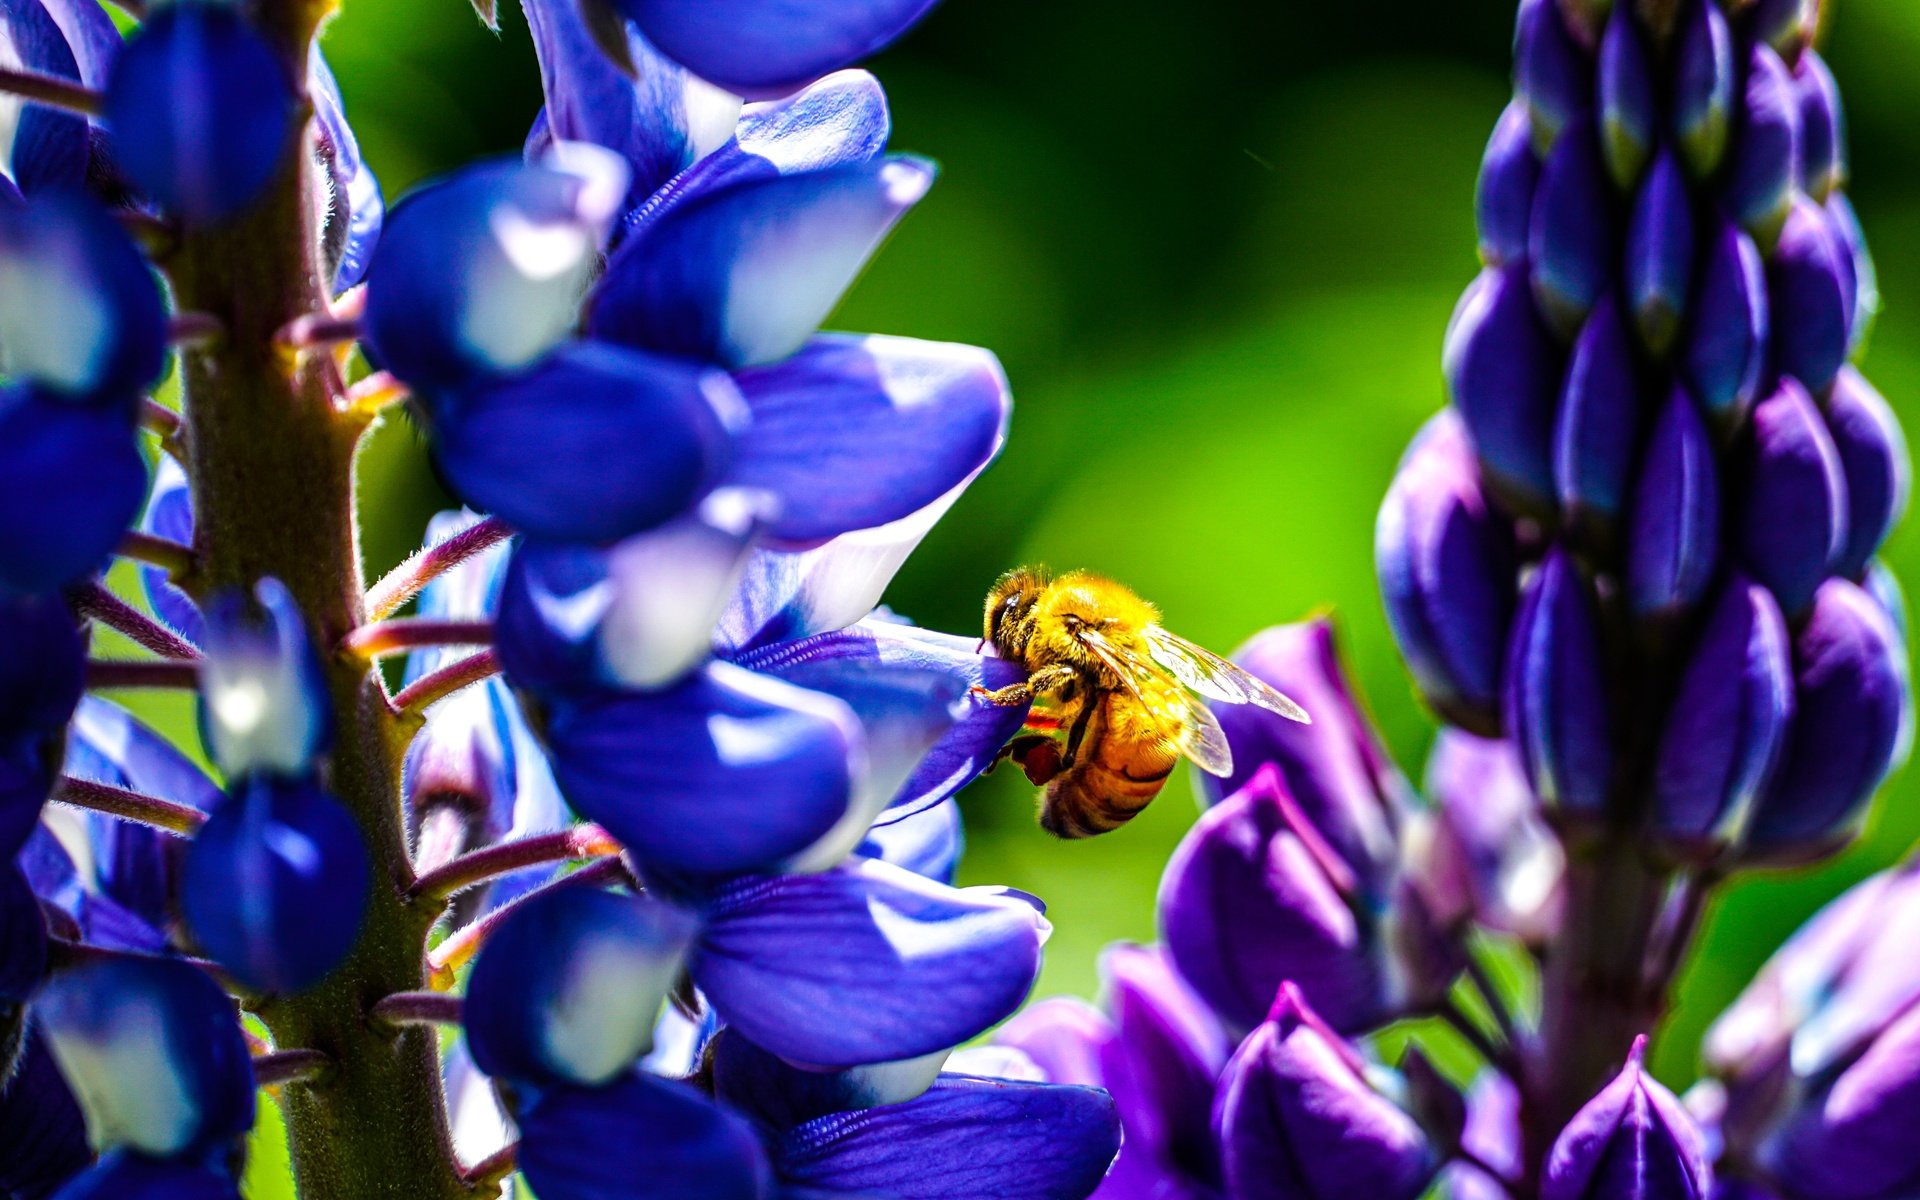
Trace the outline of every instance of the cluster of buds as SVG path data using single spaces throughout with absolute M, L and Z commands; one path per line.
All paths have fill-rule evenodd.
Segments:
M 1015 1011 L 1034 983 L 1049 927 L 1037 897 L 952 883 L 961 849 L 955 793 L 988 766 L 1027 714 L 975 699 L 1016 679 L 1016 667 L 874 607 L 900 563 L 1003 446 L 1011 401 L 997 360 L 980 348 L 818 331 L 867 258 L 934 181 L 928 161 L 890 153 L 886 95 L 854 62 L 906 32 L 930 2 L 525 0 L 547 97 L 520 158 L 474 164 L 385 208 L 315 39 L 324 5 L 174 0 L 121 36 L 93 0 L 2 0 L 17 66 L 0 71 L 14 102 L 0 230 L 0 857 L 0 1196 L 236 1198 L 260 1086 L 283 1104 L 297 1191 L 308 1200 L 492 1195 L 518 1175 L 543 1198 L 1008 1195 L 1084 1200 L 1116 1157 L 1119 1123 L 1104 1091 L 1000 1075 L 997 1056 L 948 1055 Z M 390 406 L 417 417 L 443 480 L 470 509 L 438 517 L 419 553 L 370 588 L 361 577 L 351 486 L 354 446 Z M 93 690 L 173 688 L 198 696 L 200 754 L 190 754 Z M 104 583 L 116 555 L 141 566 L 145 611 Z M 178 344 L 179 407 L 152 400 L 172 339 Z M 151 657 L 99 657 L 111 629 Z

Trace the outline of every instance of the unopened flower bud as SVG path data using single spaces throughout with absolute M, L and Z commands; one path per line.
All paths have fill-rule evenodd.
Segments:
M 1824 59 L 1816 52 L 1809 50 L 1801 55 L 1794 72 L 1801 103 L 1803 138 L 1803 164 L 1802 187 L 1816 202 L 1824 204 L 1835 191 L 1844 185 L 1847 174 L 1846 131 L 1843 104 L 1838 85 Z
M 1575 342 L 1564 385 L 1554 432 L 1554 471 L 1563 520 L 1570 529 L 1600 545 L 1611 545 L 1627 503 L 1629 482 L 1638 456 L 1645 415 L 1632 342 L 1618 301 L 1610 294 L 1596 306 Z
M 1777 369 L 1799 380 L 1814 394 L 1824 394 L 1847 355 L 1858 296 L 1851 251 L 1823 207 L 1802 196 L 1794 202 L 1769 265 L 1769 293 L 1773 308 L 1774 356 Z
M 1723 195 L 1729 210 L 1764 250 L 1770 252 L 1789 213 L 1801 173 L 1801 122 L 1799 98 L 1790 73 L 1778 54 L 1765 45 L 1755 45 L 1749 56 L 1743 106 L 1743 120 L 1732 148 L 1732 160 Z
M 1727 149 L 1737 77 L 1733 34 L 1719 4 L 1693 4 L 1681 6 L 1688 12 L 1677 50 L 1672 107 L 1674 132 L 1679 150 L 1692 175 L 1700 180 L 1712 176 L 1718 169 Z
M 1522 513 L 1541 514 L 1552 512 L 1551 434 L 1562 371 L 1560 356 L 1536 311 L 1524 261 L 1483 272 L 1462 296 L 1448 328 L 1442 359 L 1450 395 L 1484 468 L 1488 489 L 1504 504 Z
M 1667 151 L 1658 156 L 1634 205 L 1626 243 L 1625 299 L 1634 317 L 1641 341 L 1656 357 L 1664 357 L 1674 343 L 1689 305 L 1689 290 L 1694 269 L 1695 241 L 1691 199 L 1678 161 Z
M 1674 1095 L 1647 1073 L 1643 1064 L 1645 1038 L 1637 1040 L 1621 1073 L 1581 1109 L 1561 1132 L 1547 1159 L 1541 1189 L 1542 1200 L 1613 1200 L 1618 1197 L 1640 1197 L 1646 1200 L 1700 1200 L 1709 1194 L 1711 1175 L 1701 1131 Z
M 1701 405 L 1717 427 L 1727 431 L 1738 426 L 1757 397 L 1767 356 L 1771 313 L 1764 263 L 1751 237 L 1731 221 L 1721 221 L 1708 246 L 1694 305 L 1695 319 L 1684 354 L 1685 372 Z
M 1527 236 L 1541 166 L 1532 146 L 1532 125 L 1526 106 L 1515 100 L 1503 113 L 1487 145 L 1476 189 L 1476 214 L 1481 258 L 1486 265 L 1497 267 L 1523 259 L 1527 251 Z
M 1555 0 L 1521 0 L 1515 43 L 1515 93 L 1531 114 L 1535 147 L 1545 157 L 1567 125 L 1592 107 L 1592 62 L 1567 25 L 1563 10 Z
M 1847 533 L 1844 546 L 1833 567 L 1834 573 L 1851 578 L 1860 576 L 1906 509 L 1911 480 L 1911 467 L 1907 444 L 1899 420 L 1880 393 L 1853 366 L 1842 367 L 1827 401 L 1825 416 L 1845 474 L 1848 505 Z
M 1598 610 L 1592 586 L 1569 553 L 1555 547 L 1529 581 L 1511 635 L 1506 685 L 1508 723 L 1532 788 L 1543 805 L 1590 821 L 1603 818 L 1614 771 L 1613 720 Z
M 1636 483 L 1627 542 L 1626 592 L 1630 610 L 1640 622 L 1668 626 L 1700 603 L 1716 572 L 1720 556 L 1721 484 L 1712 441 L 1695 405 L 1683 388 L 1672 391 L 1654 424 Z
M 1564 856 L 1559 842 L 1545 824 L 1512 742 L 1483 738 L 1454 729 L 1443 729 L 1435 740 L 1426 768 L 1425 790 L 1438 808 L 1440 827 L 1435 838 L 1446 853 L 1457 857 L 1475 920 L 1488 928 L 1540 945 L 1559 924 Z
M 237 593 L 218 597 L 208 610 L 204 661 L 201 668 L 200 725 L 211 759 L 231 778 L 264 771 L 292 776 L 305 774 L 332 740 L 333 716 L 322 667 L 292 594 L 278 580 L 264 579 L 256 586 L 252 602 Z
M 1616 4 L 1600 42 L 1597 74 L 1602 151 L 1614 183 L 1623 193 L 1634 189 L 1653 152 L 1658 136 L 1659 109 L 1655 93 L 1653 70 L 1645 42 L 1628 5 Z
M 1618 250 L 1611 210 L 1613 199 L 1601 159 L 1595 127 L 1584 117 L 1568 126 L 1545 158 L 1529 229 L 1528 251 L 1531 288 L 1543 316 L 1563 339 L 1571 339 L 1608 285 L 1615 270 Z
M 1773 591 L 1789 619 L 1798 619 L 1846 546 L 1848 505 L 1845 476 L 1836 446 L 1813 400 L 1799 382 L 1785 377 L 1775 392 L 1754 407 L 1751 455 L 1746 466 L 1744 492 L 1735 506 L 1732 523 L 1734 544 L 1747 571 Z

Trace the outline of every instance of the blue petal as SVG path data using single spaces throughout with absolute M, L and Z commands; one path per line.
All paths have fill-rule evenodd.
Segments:
M 881 161 L 747 181 L 681 204 L 630 237 L 613 257 L 590 303 L 589 331 L 597 338 L 737 368 L 777 361 L 797 351 L 811 337 L 896 222 L 927 193 L 935 172 L 927 160 L 896 156 Z
M 883 620 L 867 619 L 847 629 L 750 651 L 738 658 L 739 664 L 777 675 L 793 683 L 842 696 L 864 720 L 869 712 L 852 688 L 867 673 L 895 676 L 911 673 L 950 680 L 944 692 L 963 698 L 974 688 L 996 689 L 1024 677 L 1017 665 L 983 654 L 967 639 Z M 906 782 L 892 793 L 891 810 L 879 820 L 883 824 L 931 807 L 953 795 L 990 765 L 1003 745 L 1020 729 L 1026 715 L 1024 708 L 1005 708 L 970 699 L 963 714 L 918 760 Z
M 932 8 L 936 0 L 618 0 L 619 5 L 661 51 L 704 78 L 744 94 L 783 94 L 808 81 L 878 52 L 903 34 Z
M 249 1054 L 232 1002 L 201 969 L 175 958 L 121 957 L 93 961 L 56 973 L 34 1002 L 32 1010 L 68 1082 L 87 1114 L 94 1142 L 102 1147 L 123 1146 L 159 1156 L 191 1155 L 220 1148 L 252 1127 L 254 1116 L 254 1083 Z
M 379 184 L 361 154 L 357 140 L 347 119 L 338 85 L 316 42 L 312 44 L 309 59 L 309 89 L 317 121 L 316 152 L 327 170 L 330 185 L 329 203 L 322 232 L 323 247 L 332 266 L 332 290 L 336 296 L 359 283 L 365 274 L 384 223 L 385 209 Z
M 1111 1093 L 1128 1130 L 1130 1151 L 1138 1150 L 1170 1162 L 1196 1165 L 1193 1172 L 1218 1185 L 1218 1174 L 1209 1170 L 1218 1153 L 1211 1122 L 1215 1085 L 1231 1049 L 1214 1015 L 1178 975 L 1165 948 L 1123 944 L 1110 945 L 1099 958 L 1105 1001 L 1120 1034 L 1101 1049 L 1101 1079 Z
M 1552 428 L 1564 365 L 1539 317 L 1528 284 L 1528 269 L 1524 260 L 1484 271 L 1463 294 L 1449 323 L 1443 353 L 1443 367 L 1451 398 L 1472 437 L 1490 491 L 1507 504 L 1530 514 L 1552 511 Z
M 541 895 L 513 909 L 491 934 L 469 977 L 463 1015 L 474 1064 L 489 1075 L 540 1085 L 559 1082 L 599 1087 L 625 1072 L 650 1049 L 654 1025 L 666 997 L 675 984 L 697 924 L 693 916 L 658 901 L 573 886 Z
M 696 513 L 604 549 L 536 542 L 523 543 L 513 554 L 504 581 L 496 638 L 506 671 L 516 687 L 549 694 L 600 686 L 649 690 L 676 683 L 708 657 L 713 630 L 738 579 L 771 499 L 760 494 L 722 488 L 706 497 Z
M 1779 55 L 1765 45 L 1754 45 L 1749 58 L 1740 130 L 1734 144 L 1723 196 L 1730 212 L 1765 250 L 1770 250 L 1792 205 L 1802 161 L 1799 101 L 1789 72 Z
M 1668 621 L 1683 615 L 1701 600 L 1713 579 L 1720 559 L 1721 493 L 1717 461 L 1707 429 L 1685 389 L 1675 389 L 1658 415 L 1643 455 L 1640 478 L 1636 481 L 1628 530 L 1627 595 L 1631 611 L 1642 621 Z
M 741 372 L 735 379 L 753 417 L 739 442 L 728 482 L 773 493 L 782 501 L 770 532 L 775 538 L 811 543 L 902 518 L 935 500 L 996 458 L 1004 442 L 1012 405 L 1004 373 L 992 353 L 972 347 L 881 336 L 822 335 L 782 363 Z
M 1825 413 L 1847 480 L 1848 513 L 1846 542 L 1834 567 L 1835 574 L 1859 577 L 1907 507 L 1911 470 L 1907 445 L 1898 417 L 1877 390 L 1854 367 L 1843 367 L 1829 396 Z
M 1750 573 L 1774 592 L 1790 621 L 1798 619 L 1846 545 L 1848 505 L 1844 469 L 1837 448 L 1813 400 L 1799 383 L 1786 376 L 1774 393 L 1755 406 L 1742 494 L 1731 515 L 1737 548 Z
M 1718 5 L 1692 5 L 1680 38 L 1672 106 L 1674 135 L 1693 177 L 1704 179 L 1716 172 L 1727 147 L 1735 88 L 1739 79 L 1734 60 L 1734 38 L 1727 20 Z
M 739 398 L 723 375 L 693 365 L 611 345 L 571 342 L 523 373 L 476 382 L 438 399 L 432 406 L 433 457 L 454 492 L 473 507 L 493 513 L 532 538 L 568 542 L 608 542 L 655 527 L 688 508 L 713 482 L 727 459 L 729 428 Z M 609 447 L 620 448 L 620 471 L 605 470 Z
M 39 901 L 20 868 L 8 861 L 0 865 L 0 1052 L 6 1051 L 11 1022 L 17 1006 L 25 1001 L 37 987 L 45 973 L 48 961 L 48 939 Z M 6 1053 L 0 1053 L 0 1066 L 7 1066 Z
M 621 211 L 635 209 L 666 182 L 732 137 L 741 102 L 660 55 L 630 22 L 623 21 L 632 73 L 613 63 L 589 29 L 577 0 L 521 0 L 539 59 L 546 102 L 543 118 L 547 138 L 601 145 L 622 157 L 633 172 Z
M 61 194 L 18 207 L 0 206 L 0 342 L 8 375 L 60 392 L 125 408 L 134 394 L 159 379 L 166 351 L 166 320 L 158 287 L 146 261 L 128 235 L 105 210 L 81 194 Z
M 674 1200 L 765 1200 L 769 1191 L 769 1171 L 757 1137 L 749 1124 L 685 1085 L 634 1072 L 602 1088 L 557 1087 L 543 1091 L 517 1115 L 521 1134 L 517 1166 L 542 1200 L 652 1200 L 668 1180 Z
M 1527 235 L 1540 166 L 1531 144 L 1532 128 L 1526 106 L 1516 99 L 1504 111 L 1486 148 L 1476 190 L 1476 214 L 1481 258 L 1488 266 L 1501 266 L 1526 257 Z
M 845 703 L 725 664 L 713 664 L 681 685 L 663 692 L 612 694 L 555 706 L 546 731 L 557 779 L 570 804 L 626 845 L 650 883 L 697 880 L 778 869 L 835 829 L 847 812 L 866 754 L 859 723 Z
M 369 265 L 363 336 L 370 358 L 417 389 L 445 389 L 481 374 L 526 368 L 570 335 L 577 324 L 580 295 L 599 266 L 599 250 L 627 187 L 624 163 L 598 147 L 573 145 L 566 155 L 536 165 L 495 161 L 469 167 L 408 194 L 393 211 Z
M 262 578 L 255 586 L 251 604 L 237 591 L 217 596 L 207 615 L 198 712 L 202 739 L 212 760 L 230 778 L 264 770 L 296 777 L 308 771 L 315 757 L 329 748 L 334 718 L 322 664 L 300 612 L 287 587 L 275 578 Z
M 1858 294 L 1851 249 L 1825 208 L 1802 196 L 1793 203 L 1769 266 L 1769 294 L 1771 299 L 1775 368 L 1800 380 L 1812 393 L 1824 395 L 1847 356 Z
M 1542 314 L 1563 337 L 1570 337 L 1580 326 L 1616 270 L 1617 249 L 1610 209 L 1613 194 L 1598 152 L 1597 134 L 1585 118 L 1570 126 L 1545 159 L 1531 219 L 1528 244 L 1530 281 Z
M 1033 905 L 1019 895 L 988 888 L 952 889 L 887 864 L 858 860 L 829 873 L 744 881 L 717 897 L 691 965 L 693 976 L 725 1023 L 789 1061 L 827 1068 L 904 1060 L 959 1045 L 1012 1013 L 1025 997 L 1038 971 L 1042 943 L 1050 927 Z
M 1825 60 L 1810 48 L 1801 54 L 1795 66 L 1795 79 L 1801 102 L 1803 137 L 1803 165 L 1802 186 L 1818 203 L 1823 203 L 1846 182 L 1847 154 L 1844 108 L 1837 83 Z
M 757 550 L 749 561 L 738 588 L 715 630 L 716 651 L 737 654 L 755 647 L 846 628 L 870 614 L 901 565 L 969 483 L 968 479 L 914 514 L 877 527 L 843 534 L 807 551 Z
M 78 68 L 78 80 L 90 88 L 99 89 L 105 87 L 111 67 L 123 45 L 123 40 L 113 20 L 96 0 L 43 0 L 45 9 L 59 27 Z
M 799 1068 L 755 1045 L 736 1030 L 724 1030 L 714 1041 L 710 1062 L 715 1096 L 772 1129 L 784 1131 L 811 1120 L 836 1113 L 909 1101 L 923 1094 L 935 1081 L 948 1054 L 944 1051 L 899 1063 L 883 1063 L 830 1072 Z
M 300 991 L 338 967 L 358 939 L 372 873 L 363 833 L 343 805 L 311 784 L 263 777 L 244 784 L 196 835 L 187 858 L 182 879 L 182 909 L 195 939 L 239 980 L 259 989 L 279 993 Z
M 1757 396 L 1770 338 L 1770 313 L 1764 267 L 1755 242 L 1734 223 L 1724 220 L 1707 253 L 1696 297 L 1697 313 L 1684 355 L 1687 374 L 1704 409 L 1723 429 L 1735 428 Z
M 44 1033 L 30 1026 L 26 1029 L 20 1051 L 0 1091 L 0 1194 L 23 1197 L 49 1196 L 63 1182 L 87 1167 L 94 1154 L 88 1142 L 84 1116 L 48 1050 Z
M 108 1155 L 57 1193 L 53 1200 L 240 1200 L 240 1188 L 229 1174 L 194 1162 L 149 1158 L 136 1153 L 119 1152 Z
M 44 189 L 78 187 L 85 179 L 89 149 L 88 122 L 83 116 L 58 108 L 9 96 L 0 105 L 5 114 L 5 174 L 28 194 Z M 14 0 L 6 6 L 6 51 L 8 64 L 75 82 L 86 82 L 67 37 L 53 13 L 38 0 Z
M 777 1170 L 787 1183 L 834 1194 L 883 1195 L 901 1200 L 948 1200 L 960 1196 L 1017 1196 L 1025 1200 L 1085 1200 L 1097 1186 L 1119 1149 L 1120 1125 L 1111 1097 L 1094 1088 L 946 1076 L 921 1098 L 906 1103 L 826 1117 L 802 1125 L 782 1137 L 775 1150 Z
M 948 799 L 928 806 L 899 807 L 898 814 L 889 812 L 876 821 L 855 853 L 861 856 L 879 859 L 942 883 L 953 885 L 966 840 L 958 802 Z
M 156 459 L 152 487 L 139 527 L 143 531 L 186 546 L 194 542 L 194 519 L 190 487 L 184 469 L 169 454 L 160 454 Z M 165 568 L 142 564 L 140 571 L 143 588 L 150 606 L 163 623 L 186 640 L 197 645 L 205 640 L 205 624 L 198 605 L 183 589 L 173 585 Z
M 1554 430 L 1554 466 L 1560 507 L 1570 527 L 1608 545 L 1626 503 L 1628 489 L 1640 447 L 1645 408 L 1639 387 L 1635 354 L 1619 302 L 1611 294 L 1598 303 L 1575 342 Z
M 1514 624 L 1506 674 L 1508 725 L 1535 793 L 1546 807 L 1584 818 L 1600 818 L 1610 796 L 1615 757 L 1611 699 L 1599 611 L 1593 587 L 1568 551 L 1555 547 L 1530 581 Z
M 238 9 L 210 0 L 185 0 L 161 9 L 144 21 L 118 58 L 106 91 L 104 119 L 111 131 L 114 160 L 146 192 L 167 209 L 196 224 L 225 221 L 255 201 L 275 178 L 296 128 L 296 102 L 285 67 L 264 36 L 247 23 Z
M 104 564 L 139 510 L 146 490 L 146 469 L 129 416 L 123 411 L 86 408 L 31 386 L 15 384 L 0 387 L 0 585 L 26 591 L 47 591 L 83 577 Z
M 649 225 L 679 203 L 751 180 L 798 174 L 873 161 L 885 150 L 891 127 L 886 97 L 876 78 L 862 70 L 847 70 L 831 75 L 784 99 L 750 106 L 741 113 L 733 139 L 676 176 L 624 220 L 632 229 Z
M 56 596 L 10 595 L 0 591 L 0 754 L 16 753 L 16 748 L 56 733 L 66 724 L 82 694 L 86 645 L 66 604 Z M 8 842 L 0 840 L 0 859 L 12 857 Z
M 62 931 L 101 948 L 149 954 L 165 953 L 172 949 L 166 932 L 132 912 L 100 889 L 99 863 L 90 861 L 88 874 L 83 878 L 64 844 L 45 821 L 34 828 L 16 860 L 45 909 L 63 914 Z M 92 854 L 86 826 L 73 835 L 84 860 Z M 101 825 L 87 822 L 96 831 Z

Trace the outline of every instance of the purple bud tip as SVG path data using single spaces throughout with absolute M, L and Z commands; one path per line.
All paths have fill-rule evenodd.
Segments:
M 1573 336 L 1608 283 L 1615 267 L 1616 249 L 1611 191 L 1599 151 L 1599 141 L 1593 122 L 1584 118 L 1568 126 L 1546 157 L 1529 227 L 1530 282 L 1544 317 L 1564 339 Z
M 1642 622 L 1672 622 L 1699 602 L 1712 580 L 1719 558 L 1721 508 L 1719 473 L 1711 439 L 1696 407 L 1683 389 L 1675 389 L 1659 415 L 1644 455 L 1644 468 L 1636 484 L 1628 539 L 1627 592 L 1630 609 Z
M 1565 126 L 1592 106 L 1592 60 L 1568 27 L 1562 7 L 1553 0 L 1524 0 L 1519 11 L 1515 50 L 1515 92 L 1531 113 L 1535 145 L 1543 155 L 1552 148 Z
M 1507 719 L 1534 790 L 1544 805 L 1587 817 L 1599 817 L 1606 805 L 1614 767 L 1612 719 L 1602 639 L 1592 587 L 1568 551 L 1555 547 L 1530 581 L 1514 626 L 1507 668 Z
M 1680 42 L 1675 70 L 1672 111 L 1677 145 L 1693 177 L 1702 179 L 1712 176 L 1718 170 L 1728 142 L 1736 74 L 1733 34 L 1719 4 L 1701 3 L 1684 6 L 1690 14 Z
M 1540 166 L 1531 143 L 1532 126 L 1526 107 L 1516 100 L 1504 111 L 1487 145 L 1476 189 L 1476 213 L 1481 257 L 1488 266 L 1499 266 L 1525 258 L 1527 237 Z
M 1857 299 L 1857 283 L 1852 255 L 1845 239 L 1822 206 L 1803 196 L 1795 201 L 1782 229 L 1768 272 L 1777 369 L 1800 380 L 1812 393 L 1826 392 L 1848 352 Z
M 1645 45 L 1628 5 L 1616 5 L 1600 44 L 1598 79 L 1603 153 L 1614 183 L 1623 191 L 1631 190 L 1647 164 L 1656 136 L 1657 106 L 1652 71 Z
M 1743 420 L 1759 389 L 1770 335 L 1770 309 L 1764 263 L 1755 242 L 1735 224 L 1723 221 L 1708 249 L 1696 296 L 1693 328 L 1685 353 L 1686 374 L 1704 410 L 1722 430 L 1732 430 Z
M 1823 203 L 1845 183 L 1847 173 L 1844 112 L 1840 91 L 1829 67 L 1819 54 L 1810 50 L 1801 56 L 1795 72 L 1795 81 L 1800 95 L 1803 131 L 1803 188 L 1817 201 Z
M 1838 451 L 1813 400 L 1799 383 L 1789 378 L 1755 408 L 1744 492 L 1732 520 L 1739 553 L 1749 572 L 1773 591 L 1790 620 L 1802 614 L 1846 543 L 1847 486 Z
M 1726 206 L 1765 249 L 1771 249 L 1788 214 L 1802 170 L 1800 101 L 1789 70 L 1776 52 L 1764 45 L 1756 45 L 1751 52 L 1744 101 L 1744 116 L 1725 189 Z

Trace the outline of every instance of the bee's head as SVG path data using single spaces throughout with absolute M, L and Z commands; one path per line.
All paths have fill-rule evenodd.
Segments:
M 985 605 L 984 638 L 1005 656 L 1012 657 L 1018 654 L 1018 632 L 1026 615 L 1030 613 L 1046 582 L 1040 571 L 1032 568 L 1016 568 L 1003 575 L 989 592 Z

